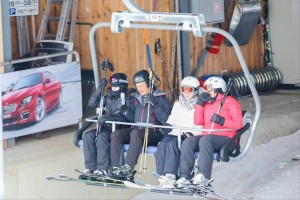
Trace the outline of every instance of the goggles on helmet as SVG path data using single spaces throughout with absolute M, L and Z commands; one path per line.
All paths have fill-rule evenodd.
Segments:
M 186 86 L 182 86 L 181 89 L 181 91 L 185 93 L 189 93 L 194 92 L 195 88 L 194 87 Z
M 208 92 L 212 91 L 212 85 L 211 84 L 208 84 L 204 85 L 203 89 L 204 87 L 204 91 Z
M 113 84 L 125 83 L 129 83 L 127 82 L 129 81 L 121 79 L 117 78 L 111 78 L 110 83 Z

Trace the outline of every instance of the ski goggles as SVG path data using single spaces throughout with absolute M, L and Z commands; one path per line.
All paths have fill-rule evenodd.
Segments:
M 210 84 L 205 85 L 203 86 L 204 90 L 204 91 L 208 92 L 212 91 L 212 85 Z
M 124 83 L 128 83 L 128 80 L 125 80 L 117 78 L 112 78 L 110 81 L 111 84 L 115 84 Z
M 188 86 L 182 86 L 181 89 L 181 91 L 185 93 L 189 93 L 194 92 L 195 88 Z

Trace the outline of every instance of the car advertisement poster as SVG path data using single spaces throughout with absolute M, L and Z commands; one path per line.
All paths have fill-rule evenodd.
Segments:
M 3 139 L 7 139 L 40 132 L 78 123 L 82 115 L 82 104 L 81 81 L 80 65 L 76 62 L 70 62 L 72 63 L 67 63 L 19 71 L 15 72 L 7 73 L 1 75 L 2 109 L 2 117 Z

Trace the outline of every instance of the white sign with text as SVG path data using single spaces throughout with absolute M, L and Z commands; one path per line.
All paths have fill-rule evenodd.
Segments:
M 38 15 L 39 13 L 39 0 L 9 0 L 9 15 L 12 16 L 23 16 L 34 15 Z

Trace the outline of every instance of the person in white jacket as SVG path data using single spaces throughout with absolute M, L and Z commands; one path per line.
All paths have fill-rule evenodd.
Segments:
M 166 187 L 171 187 L 176 180 L 178 176 L 178 170 L 180 158 L 180 151 L 178 147 L 178 143 L 177 136 L 179 133 L 179 129 L 161 129 L 161 131 L 164 135 L 154 155 L 156 162 L 156 172 L 160 175 L 159 180 L 160 185 Z M 200 89 L 200 84 L 198 79 L 191 76 L 189 76 L 184 78 L 181 82 L 181 93 L 179 97 L 179 100 L 175 102 L 170 115 L 165 125 L 170 126 L 183 127 L 198 128 L 202 127 L 194 124 L 194 107 L 198 98 Z M 190 136 L 195 135 L 201 134 L 201 131 L 183 130 L 181 136 L 182 140 Z

